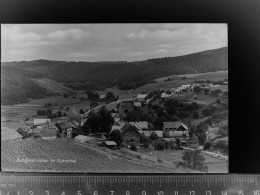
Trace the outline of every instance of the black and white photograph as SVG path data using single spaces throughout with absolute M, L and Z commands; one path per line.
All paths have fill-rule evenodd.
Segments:
M 108 23 L 64 24 L 10 24 L 1 24 L 1 167 L 3 172 L 115 173 L 229 173 L 229 135 L 228 56 L 228 25 L 224 23 Z

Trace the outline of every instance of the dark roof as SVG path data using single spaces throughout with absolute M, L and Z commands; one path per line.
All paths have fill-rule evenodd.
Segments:
M 78 118 L 74 117 L 75 118 L 71 118 L 69 121 L 71 124 L 72 125 L 75 127 L 78 127 L 82 125 L 82 121 L 83 119 L 82 118 Z
M 124 108 L 127 107 L 132 107 L 133 103 L 132 105 L 132 102 L 123 102 L 119 105 Z
M 186 129 L 188 130 L 188 127 L 186 125 L 179 121 L 175 121 L 177 122 L 163 122 L 163 126 L 166 128 L 171 128 L 176 129 L 180 127 L 181 126 L 182 126 Z
M 120 129 L 121 134 L 124 134 L 127 130 L 131 129 L 130 128 L 134 130 L 140 134 L 143 132 L 136 127 L 137 126 L 127 124 Z
M 119 115 L 119 117 L 123 119 L 127 117 L 127 114 L 125 112 L 121 112 Z
M 55 126 L 61 129 L 63 129 L 72 128 L 73 126 L 68 122 L 63 122 L 55 124 Z

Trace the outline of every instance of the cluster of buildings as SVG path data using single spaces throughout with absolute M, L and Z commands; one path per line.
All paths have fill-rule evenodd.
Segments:
M 175 97 L 179 93 L 190 91 L 193 91 L 194 88 L 198 86 L 199 86 L 204 89 L 209 88 L 219 87 L 222 85 L 215 85 L 211 83 L 197 83 L 193 84 L 188 84 L 182 85 L 177 88 L 164 89 L 160 89 L 165 91 L 161 93 L 161 98 Z M 229 83 L 227 82 L 223 82 L 224 85 L 226 85 Z
M 131 111 L 133 110 L 135 106 L 135 102 L 140 101 L 143 103 L 145 103 L 147 95 L 143 95 L 137 96 L 137 100 L 131 101 L 125 101 L 121 102 L 117 108 L 114 108 L 110 110 L 111 115 L 114 119 L 115 122 L 112 128 L 111 132 L 115 130 L 118 130 L 121 134 L 123 143 L 130 145 L 134 143 L 134 144 L 138 145 L 141 141 L 141 136 L 143 135 L 148 137 L 153 133 L 157 134 L 157 136 L 163 138 L 167 139 L 172 138 L 183 140 L 189 138 L 189 134 L 188 127 L 183 123 L 179 121 L 175 122 L 164 122 L 163 125 L 163 129 L 158 130 L 154 130 L 151 123 L 150 125 L 148 121 L 129 121 L 125 120 L 127 116 L 127 112 Z
M 147 122 L 149 121 L 127 121 L 127 112 L 131 111 L 137 107 L 141 107 L 145 104 L 148 104 L 153 98 L 147 98 L 147 94 L 140 94 L 135 98 L 127 100 L 122 100 L 118 101 L 111 107 L 111 103 L 108 110 L 115 121 L 112 127 L 111 132 L 118 130 L 121 134 L 123 144 L 129 145 L 134 144 L 139 145 L 141 142 L 141 135 L 149 136 L 153 133 L 157 133 L 158 137 L 167 138 L 175 138 L 186 139 L 189 135 L 187 126 L 181 122 L 164 122 L 163 129 L 159 130 L 153 130 L 153 126 Z M 87 132 L 82 128 L 87 118 L 85 117 L 80 118 L 58 117 L 59 118 L 46 119 L 36 118 L 31 121 L 20 121 L 21 125 L 20 130 L 27 133 L 27 134 L 34 133 L 38 134 L 42 139 L 52 139 L 65 138 L 70 139 L 74 137 L 75 141 L 81 142 L 98 143 L 102 142 L 103 145 L 107 145 L 107 147 L 111 147 L 117 144 L 107 140 L 110 136 L 103 134 L 91 134 L 91 131 Z M 13 136 L 22 139 L 21 135 L 15 131 L 14 135 L 20 135 L 18 136 Z M 188 86 L 182 86 L 184 88 Z

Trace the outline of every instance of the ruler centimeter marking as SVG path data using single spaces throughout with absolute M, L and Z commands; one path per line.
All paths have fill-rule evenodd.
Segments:
M 18 175 L 11 174 L 7 175 L 0 174 L 0 181 L 3 182 L 9 181 L 8 182 L 26 183 L 30 182 L 34 183 L 51 182 L 68 182 L 72 183 L 79 182 L 92 182 L 90 183 L 97 182 L 117 182 L 115 183 L 124 182 L 157 182 L 155 183 L 162 182 L 189 182 L 193 181 L 194 182 L 207 182 L 211 183 L 216 182 L 234 182 L 238 183 L 245 182 L 257 182 L 259 175 L 194 175 L 182 175 L 164 176 L 148 175 L 150 176 L 132 175 L 113 175 L 91 176 L 92 175 L 85 176 L 77 175 L 79 176 L 63 175 L 45 175 L 31 176 L 30 174 Z
M 83 182 L 91 183 L 96 182 L 107 182 L 120 183 L 131 182 L 129 183 L 136 182 L 150 182 L 154 183 L 166 182 L 170 183 L 175 182 L 179 183 L 179 182 L 183 183 L 190 182 L 196 182 L 196 183 L 200 182 L 212 183 L 227 182 L 231 183 L 258 182 L 257 175 L 195 175 L 197 176 L 192 175 L 162 176 L 151 175 L 147 176 L 143 176 L 137 175 L 138 176 L 129 175 L 131 176 L 126 175 L 122 176 L 121 175 L 117 176 L 110 175 L 94 176 L 89 175 L 87 176 L 80 176 L 82 175 L 76 176 L 66 175 L 66 177 L 62 175 L 44 175 L 32 176 L 28 174 L 22 175 L 4 175 L 0 174 L 0 181 L 3 182 L 9 181 L 7 182 L 28 183 L 33 183 L 52 182 L 59 183 L 63 182 L 68 183 L 68 182 L 72 183 Z
M 176 195 L 189 194 L 200 194 L 204 194 L 208 195 L 213 194 L 236 194 L 240 195 L 244 194 L 255 195 L 260 195 L 259 183 L 260 175 L 182 175 L 165 175 L 167 176 L 159 175 L 71 175 L 67 174 L 63 175 L 43 174 L 29 175 L 31 174 L 14 174 L 0 173 L 0 194 L 6 194 L 11 191 L 18 192 L 19 190 L 19 195 L 26 194 L 32 194 L 28 192 L 41 192 L 38 194 L 43 194 L 46 190 L 52 194 L 77 194 L 76 189 L 84 194 L 100 194 L 97 192 L 107 192 L 104 194 L 109 194 L 109 190 L 113 190 L 114 195 L 121 194 L 143 194 L 157 194 L 162 195 L 172 194 Z

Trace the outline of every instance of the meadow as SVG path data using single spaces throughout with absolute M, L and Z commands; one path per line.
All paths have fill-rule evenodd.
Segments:
M 181 161 L 183 155 L 183 151 L 185 150 L 162 150 L 164 151 L 155 150 L 141 149 L 140 153 L 154 157 L 158 159 L 165 160 L 174 164 L 174 166 L 176 165 L 178 161 Z M 215 158 L 205 154 L 203 154 L 205 160 L 204 164 L 208 166 L 208 172 L 211 173 L 228 173 L 228 161 Z
M 136 91 L 147 91 L 164 89 L 171 88 L 176 88 L 182 85 L 189 84 L 194 84 L 194 81 L 199 80 L 205 80 L 218 81 L 222 81 L 226 78 L 228 78 L 228 72 L 226 71 L 218 71 L 216 72 L 212 72 L 197 74 L 191 74 L 177 75 L 173 75 L 156 79 L 154 83 L 150 83 L 136 89 Z M 222 89 L 227 90 L 227 86 L 220 86 L 222 87 L 217 87 L 213 89 L 218 89 L 218 88 Z M 167 81 L 168 77 L 170 80 Z M 185 80 L 184 78 L 185 76 Z

